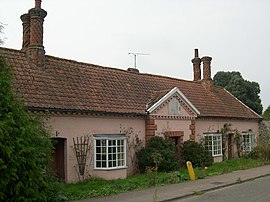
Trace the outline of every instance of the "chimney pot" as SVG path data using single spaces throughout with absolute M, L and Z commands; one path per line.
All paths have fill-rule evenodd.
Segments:
M 208 56 L 206 56 L 202 58 L 203 66 L 203 76 L 202 85 L 207 89 L 210 91 L 212 91 L 213 86 L 213 82 L 211 76 L 211 62 L 212 58 Z
M 194 49 L 194 53 L 195 51 L 194 56 L 195 58 L 199 57 L 198 49 Z
M 22 22 L 23 28 L 23 38 L 22 49 L 24 49 L 28 47 L 30 43 L 30 18 L 29 14 L 23 14 L 20 18 Z
M 41 1 L 43 0 L 35 0 L 35 8 L 37 8 L 41 9 Z
M 196 56 L 191 60 L 193 64 L 193 65 L 194 81 L 198 81 L 201 80 L 201 59 L 199 57 L 198 49 L 194 49 L 194 54 L 195 52 L 194 56 Z
M 202 59 L 203 65 L 203 80 L 212 80 L 211 75 L 211 62 L 212 58 L 208 56 L 204 56 Z

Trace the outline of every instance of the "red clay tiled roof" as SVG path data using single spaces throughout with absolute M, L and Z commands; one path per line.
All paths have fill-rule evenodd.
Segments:
M 0 48 L 0 54 L 6 58 L 8 64 L 12 67 L 14 74 L 14 87 L 19 97 L 23 99 L 29 108 L 60 110 L 69 110 L 89 112 L 127 113 L 144 114 L 146 105 L 149 104 L 149 100 L 157 91 L 159 96 L 167 92 L 174 87 L 178 87 L 191 102 L 200 112 L 202 117 L 220 117 L 243 118 L 259 118 L 261 117 L 245 106 L 224 89 L 219 87 L 213 87 L 213 91 L 208 91 L 199 82 L 188 81 L 162 76 L 140 73 L 136 73 L 118 69 L 105 67 L 68 60 L 58 58 L 50 56 L 46 56 L 46 69 L 37 69 L 29 64 L 23 52 L 16 50 Z

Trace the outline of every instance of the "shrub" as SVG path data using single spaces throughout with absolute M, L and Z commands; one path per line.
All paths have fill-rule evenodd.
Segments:
M 198 166 L 199 167 L 212 165 L 213 161 L 213 158 L 211 154 L 208 150 L 206 150 L 202 144 L 196 143 L 198 142 L 187 140 L 189 141 L 185 141 L 182 147 L 182 160 L 185 165 L 186 161 L 191 161 L 194 167 Z
M 12 91 L 11 82 L 11 73 L 4 60 L 0 58 L 0 142 L 0 201 L 54 201 L 59 200 L 54 196 L 58 195 L 57 190 L 57 185 L 54 179 L 47 171 L 47 167 L 49 163 L 50 159 L 52 144 L 49 138 L 49 136 L 41 121 L 28 115 L 28 114 L 23 104 L 16 100 L 15 96 Z
M 177 157 L 177 152 L 176 148 L 173 143 L 163 138 L 159 137 L 154 137 L 150 139 L 145 148 L 143 148 L 139 151 L 136 154 L 138 161 L 138 167 L 140 171 L 145 171 L 147 167 L 156 167 L 158 171 L 162 171 L 167 172 L 175 170 L 178 168 Z
M 259 159 L 263 161 L 270 161 L 270 132 L 267 130 L 263 131 L 262 131 L 260 136 L 259 137 L 257 144 L 255 148 L 253 148 L 251 152 L 249 152 L 247 156 L 254 159 Z

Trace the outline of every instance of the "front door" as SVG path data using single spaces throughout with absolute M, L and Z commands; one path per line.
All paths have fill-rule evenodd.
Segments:
M 64 181 L 65 181 L 65 159 L 64 161 L 65 155 L 65 143 L 66 139 L 64 138 L 53 138 L 54 142 L 54 148 L 52 152 L 53 161 L 52 164 L 52 168 L 55 172 L 58 178 Z
M 233 157 L 233 134 L 229 134 L 228 137 L 228 159 L 234 158 Z

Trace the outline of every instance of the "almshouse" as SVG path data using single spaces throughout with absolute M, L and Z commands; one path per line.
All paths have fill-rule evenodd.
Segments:
M 196 48 L 193 62 L 194 81 L 190 81 L 158 75 L 140 73 L 137 69 L 131 68 L 124 70 L 83 63 L 46 55 L 43 43 L 43 23 L 47 13 L 41 7 L 41 0 L 35 0 L 35 7 L 20 17 L 23 23 L 23 44 L 21 50 L 0 48 L 0 53 L 12 69 L 14 76 L 13 85 L 18 98 L 22 99 L 30 113 L 44 113 L 44 120 L 51 132 L 51 138 L 57 140 L 54 153 L 54 168 L 60 178 L 67 182 L 74 182 L 92 176 L 102 177 L 108 179 L 125 178 L 134 172 L 134 153 L 137 146 L 144 145 L 147 140 L 154 136 L 168 137 L 178 145 L 189 139 L 199 142 L 204 137 L 206 146 L 212 153 L 215 161 L 221 161 L 223 156 L 222 151 L 222 139 L 221 130 L 226 123 L 241 132 L 244 142 L 244 150 L 249 151 L 254 145 L 255 139 L 258 134 L 261 117 L 224 89 L 213 85 L 211 75 L 211 62 L 212 58 L 207 56 L 200 58 Z M 228 135 L 226 142 L 226 156 L 231 159 L 237 152 L 233 141 L 234 133 Z

